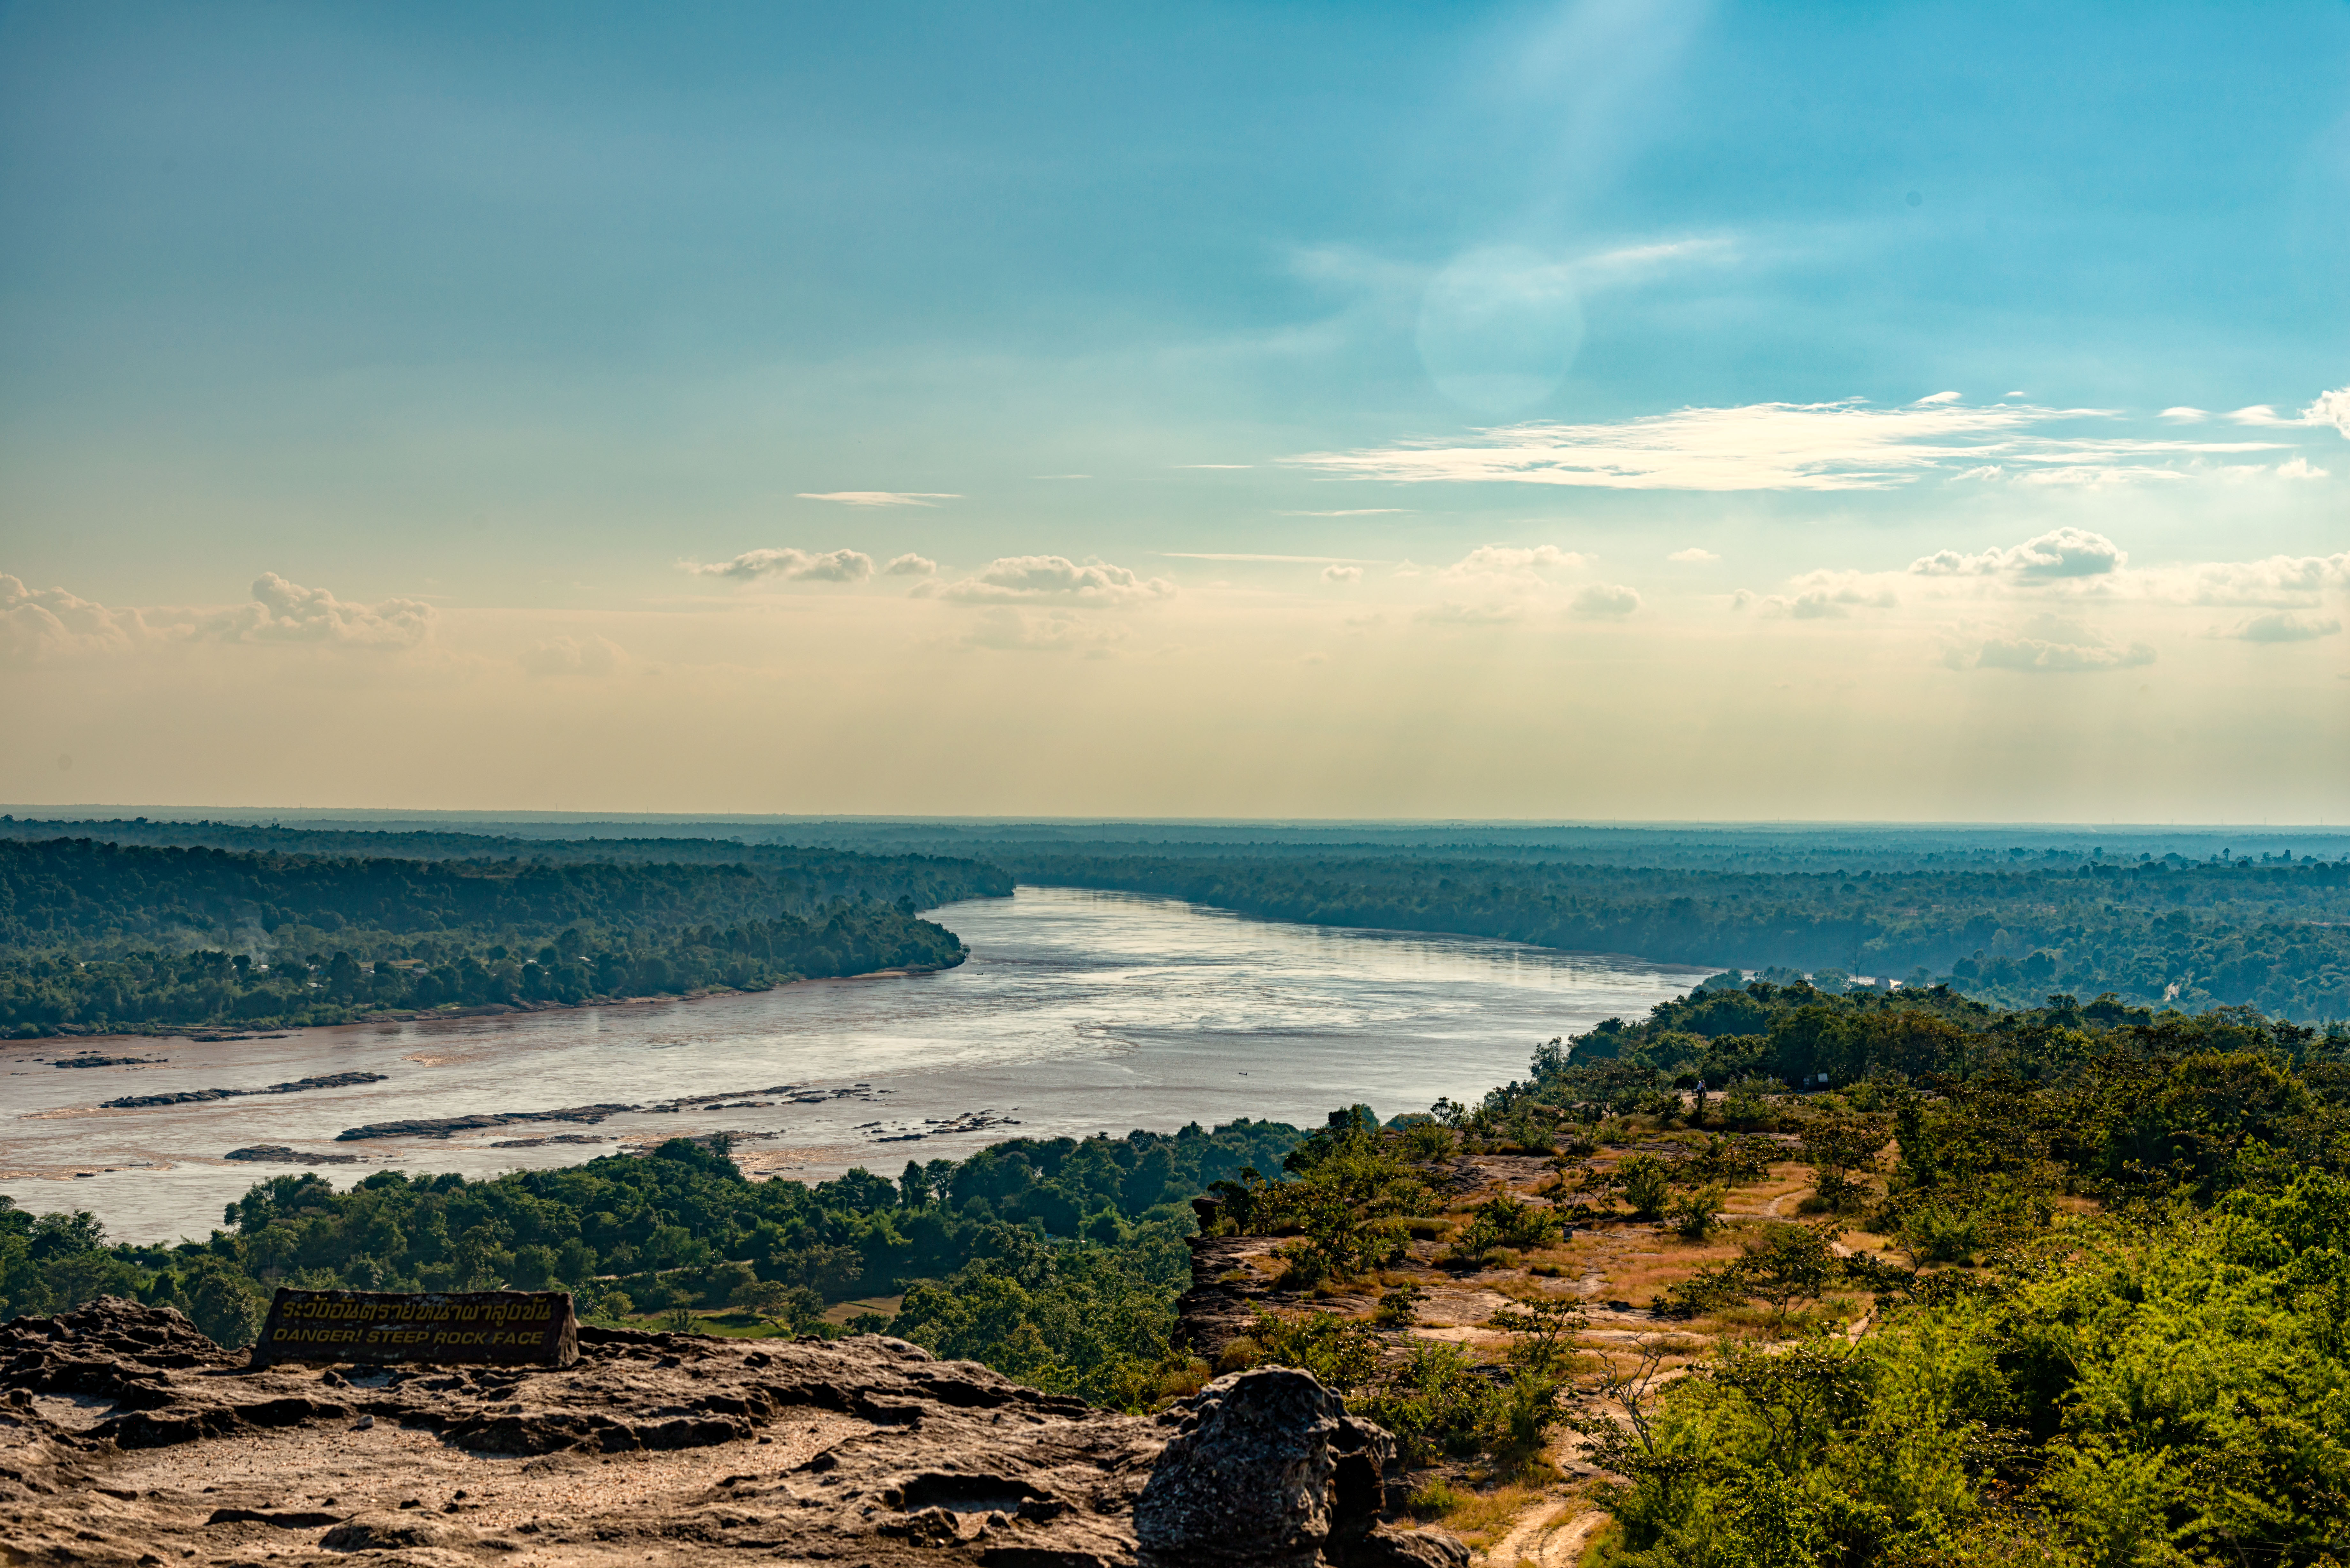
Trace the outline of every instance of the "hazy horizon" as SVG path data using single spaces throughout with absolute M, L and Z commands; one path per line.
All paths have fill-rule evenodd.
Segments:
M 2350 245 L 2350 15 L 2337 5 L 1800 8 L 1699 0 L 1568 0 L 1560 4 L 975 13 L 920 3 L 822 14 L 743 5 L 332 8 L 16 4 L 0 18 L 0 794 L 29 800 L 283 800 L 357 808 L 1118 818 L 2234 823 L 2350 819 L 2350 330 L 2341 286 Z

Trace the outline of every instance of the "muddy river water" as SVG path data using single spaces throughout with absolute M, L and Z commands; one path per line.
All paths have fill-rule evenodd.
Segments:
M 303 1030 L 276 1038 L 9 1042 L 0 1047 L 0 1190 L 31 1210 L 89 1209 L 122 1241 L 203 1237 L 252 1182 L 305 1166 L 223 1158 L 255 1146 L 359 1158 L 315 1168 L 339 1185 L 385 1168 L 483 1175 L 516 1168 L 566 1165 L 679 1135 L 734 1134 L 736 1158 L 754 1173 L 817 1179 L 858 1164 L 893 1174 L 910 1158 L 957 1158 L 1009 1136 L 1076 1136 L 1255 1117 L 1317 1125 L 1330 1107 L 1362 1100 L 1388 1116 L 1523 1076 L 1534 1044 L 1688 990 L 1703 971 L 1477 940 L 1288 925 L 1161 899 L 1025 887 L 1013 898 L 959 903 L 931 913 L 971 948 L 969 961 L 943 973 L 804 983 L 754 994 Z M 600 1121 L 523 1121 L 452 1135 L 338 1140 L 338 1132 L 369 1124 L 619 1105 Z M 101 1109 L 101 1102 L 357 1073 L 382 1075 L 363 1085 L 127 1109 Z M 163 1059 L 151 1064 L 59 1069 L 56 1059 L 87 1052 Z

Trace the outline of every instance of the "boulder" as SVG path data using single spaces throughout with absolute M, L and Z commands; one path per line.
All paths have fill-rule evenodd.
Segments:
M 1222 1376 L 1172 1411 L 1180 1428 L 1160 1455 L 1135 1507 L 1134 1527 L 1142 1561 L 1154 1565 L 1212 1564 L 1241 1568 L 1305 1568 L 1326 1559 L 1345 1559 L 1349 1548 L 1369 1541 L 1385 1501 L 1384 1473 L 1395 1459 L 1394 1440 L 1382 1428 L 1347 1415 L 1340 1399 L 1308 1373 L 1286 1368 L 1262 1368 Z

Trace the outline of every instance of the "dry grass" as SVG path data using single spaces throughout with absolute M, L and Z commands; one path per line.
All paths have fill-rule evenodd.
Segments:
M 1544 1494 L 1541 1487 L 1513 1480 L 1482 1491 L 1462 1491 L 1438 1517 L 1438 1521 L 1474 1550 L 1482 1550 L 1507 1532 L 1519 1514 Z

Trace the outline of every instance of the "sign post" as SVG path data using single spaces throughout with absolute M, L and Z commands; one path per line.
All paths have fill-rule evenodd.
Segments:
M 278 1289 L 253 1351 L 254 1366 L 286 1362 L 389 1365 L 492 1365 L 568 1366 L 577 1359 L 577 1321 L 570 1292 L 390 1293 Z

